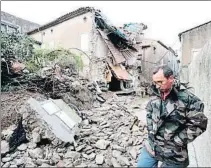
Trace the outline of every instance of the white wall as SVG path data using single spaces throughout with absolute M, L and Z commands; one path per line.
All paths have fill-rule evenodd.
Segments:
M 190 86 L 194 87 L 194 93 L 204 102 L 205 106 L 205 114 L 208 118 L 208 126 L 206 132 L 204 133 L 196 139 L 193 143 L 196 153 L 195 152 L 197 163 L 198 161 L 198 167 L 211 167 L 211 85 L 210 87 L 211 81 L 211 39 L 209 42 L 205 44 L 201 51 L 196 55 L 193 58 L 191 63 L 188 68 L 189 70 L 189 78 Z

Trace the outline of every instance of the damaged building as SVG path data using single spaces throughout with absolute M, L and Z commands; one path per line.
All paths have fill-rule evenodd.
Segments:
M 135 88 L 139 86 L 142 82 L 149 82 L 152 68 L 159 64 L 168 64 L 173 67 L 175 72 L 177 71 L 176 55 L 172 49 L 166 46 L 161 42 L 144 38 L 143 32 L 148 27 L 142 23 L 129 23 L 125 24 L 121 27 L 116 27 L 98 10 L 91 8 L 81 8 L 56 19 L 56 20 L 31 31 L 27 33 L 36 40 L 42 42 L 42 48 L 48 47 L 55 48 L 53 55 L 61 54 L 56 49 L 57 45 L 67 49 L 60 55 L 66 64 L 52 60 L 59 63 L 51 66 L 46 65 L 39 67 L 39 73 L 27 71 L 16 76 L 10 81 L 5 81 L 5 85 L 6 91 L 13 89 L 14 92 L 4 92 L 1 97 L 2 113 L 1 127 L 3 131 L 1 135 L 1 167 L 8 167 L 108 167 L 135 167 L 137 162 L 140 149 L 144 146 L 144 142 L 147 138 L 146 115 L 145 107 L 148 101 L 148 96 L 142 99 Z M 84 66 L 79 75 L 74 63 L 70 66 L 67 59 L 72 56 L 73 50 L 82 56 Z M 108 86 L 105 90 L 97 86 L 100 81 L 104 82 Z M 134 92 L 138 93 L 125 96 L 120 96 L 122 94 Z M 121 92 L 111 92 L 119 90 Z M 5 70 L 9 70 L 6 66 Z
M 18 31 L 22 33 L 25 33 L 39 27 L 40 25 L 36 23 L 23 19 L 8 13 L 3 11 L 1 11 L 1 32 L 16 32 Z
M 162 64 L 165 64 L 172 68 L 173 71 L 175 76 L 178 76 L 179 70 L 179 61 L 178 56 L 175 52 L 171 47 L 168 47 L 160 41 L 155 40 L 151 39 L 146 39 L 146 38 L 141 41 L 140 48 L 141 53 L 140 54 L 141 60 L 143 60 L 141 66 L 142 64 L 142 69 L 141 73 L 145 78 L 146 80 L 150 80 L 152 72 L 155 66 Z
M 125 24 L 121 27 L 116 27 L 98 10 L 88 7 L 84 7 L 78 9 L 40 27 L 28 32 L 28 34 L 35 39 L 42 42 L 44 48 L 47 46 L 53 48 L 57 46 L 61 46 L 67 49 L 73 50 L 79 53 L 83 59 L 84 67 L 80 75 L 87 77 L 93 81 L 99 81 L 106 83 L 107 87 L 114 91 L 122 90 L 127 91 L 131 91 L 140 84 L 140 81 L 149 81 L 150 80 L 149 76 L 152 68 L 160 63 L 168 63 L 175 71 L 177 73 L 178 62 L 176 60 L 176 55 L 173 50 L 158 42 L 149 42 L 149 40 L 144 39 L 143 32 L 148 27 L 142 23 L 131 23 Z M 166 52 L 171 54 L 165 54 L 162 58 L 162 52 Z M 150 64 L 148 64 L 152 60 L 159 60 Z

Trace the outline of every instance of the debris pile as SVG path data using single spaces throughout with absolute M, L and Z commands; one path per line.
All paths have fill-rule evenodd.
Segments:
M 107 47 L 108 51 L 107 55 L 103 57 L 106 71 L 106 77 L 107 82 L 110 86 L 110 90 L 121 91 L 127 91 L 125 92 L 131 91 L 136 88 L 139 81 L 143 80 L 140 72 L 142 65 L 140 51 L 140 47 L 136 44 L 140 43 L 140 37 L 142 33 L 148 27 L 142 23 L 129 23 L 124 25 L 123 27 L 119 28 L 115 26 L 99 11 L 95 9 L 94 15 L 96 28 L 95 26 L 94 36 L 100 36 Z M 119 86 L 114 88 L 113 89 L 113 85 Z M 100 73 L 104 74 L 104 71 L 100 72 Z
M 34 52 L 30 39 L 21 42 L 25 48 L 19 51 L 15 44 L 19 36 L 12 36 L 13 43 L 2 43 L 4 50 L 1 61 L 2 69 L 2 90 L 7 98 L 3 99 L 3 116 L 1 125 L 3 130 L 1 136 L 1 166 L 6 167 L 49 167 L 53 166 L 62 167 L 109 167 L 136 166 L 137 157 L 145 139 L 147 138 L 147 129 L 144 122 L 135 117 L 137 112 L 143 112 L 142 103 L 138 104 L 139 97 L 130 93 L 136 92 L 132 89 L 134 86 L 134 72 L 140 64 L 133 53 L 138 51 L 134 46 L 136 37 L 146 28 L 144 24 L 129 24 L 124 26 L 124 32 L 110 24 L 102 14 L 95 10 L 95 20 L 97 27 L 97 31 L 103 39 L 109 50 L 107 59 L 102 59 L 105 66 L 98 68 L 104 70 L 105 80 L 101 81 L 96 77 L 89 78 L 85 76 L 80 75 L 79 70 L 83 67 L 80 56 L 63 49 L 59 50 L 47 51 L 42 50 Z M 18 90 L 18 94 L 14 98 L 10 99 L 10 94 L 14 94 L 9 92 Z M 107 90 L 119 90 L 124 91 L 114 93 Z M 96 58 L 90 58 L 90 65 L 94 59 Z M 126 92 L 127 96 L 117 96 L 125 94 Z M 30 47 L 30 52 L 25 49 Z M 13 104 L 17 99 L 17 104 Z M 134 108 L 131 104 L 135 104 Z
M 23 114 L 23 125 L 26 131 L 27 138 L 30 142 L 19 145 L 15 152 L 7 154 L 2 159 L 2 165 L 10 167 L 16 166 L 30 167 L 34 166 L 45 167 L 53 166 L 62 167 L 71 167 L 75 166 L 80 167 L 105 167 L 112 166 L 116 167 L 131 166 L 135 167 L 140 148 L 142 148 L 144 140 L 147 136 L 147 130 L 144 123 L 141 122 L 137 123 L 137 118 L 131 113 L 128 104 L 132 104 L 138 100 L 131 96 L 125 96 L 119 97 L 114 94 L 109 92 L 106 97 L 107 101 L 99 107 L 94 108 L 90 110 L 83 110 L 80 112 L 87 115 L 79 125 L 79 129 L 74 133 L 74 141 L 66 143 L 56 137 L 49 128 L 49 126 L 43 127 L 43 121 L 39 120 L 38 119 L 35 112 L 26 105 L 22 106 L 19 112 Z M 13 125 L 2 132 L 2 149 L 1 153 L 6 153 L 9 149 L 8 141 L 16 125 Z M 130 108 L 136 108 L 136 110 L 142 110 L 136 106 Z

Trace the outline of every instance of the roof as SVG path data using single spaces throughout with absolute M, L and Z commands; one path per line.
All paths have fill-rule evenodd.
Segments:
M 201 27 L 207 24 L 211 23 L 211 21 L 207 21 L 209 22 L 204 23 L 190 29 L 184 31 L 178 34 L 178 35 L 181 40 L 181 35 L 188 32 L 200 27 Z
M 33 30 L 28 32 L 27 34 L 29 35 L 33 34 L 42 30 L 44 30 L 48 28 L 56 25 L 66 21 L 73 18 L 89 12 L 95 9 L 91 7 L 82 7 L 78 9 L 64 15 L 48 23 L 37 28 Z
M 158 40 L 157 39 L 157 43 L 158 43 L 162 46 L 168 50 L 169 50 L 169 47 L 168 47 L 162 42 Z
M 170 47 L 169 47 L 162 42 L 162 41 L 148 38 L 146 38 L 142 40 L 152 42 L 157 42 L 159 44 L 163 47 L 167 49 L 168 50 L 169 50 L 174 53 L 174 50 Z M 144 45 L 140 45 L 143 46 L 150 46 L 150 43 L 148 43 Z

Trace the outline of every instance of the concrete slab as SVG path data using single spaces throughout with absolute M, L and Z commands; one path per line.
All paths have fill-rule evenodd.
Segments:
M 35 98 L 31 98 L 26 102 L 28 102 L 32 109 L 36 111 L 37 113 L 37 117 L 45 121 L 47 124 L 50 130 L 60 139 L 65 142 L 73 142 L 74 140 L 74 132 L 76 126 L 77 128 L 77 124 L 81 122 L 82 120 L 76 113 L 76 112 L 60 99 L 58 100 L 48 100 L 43 102 L 39 102 L 34 99 Z

